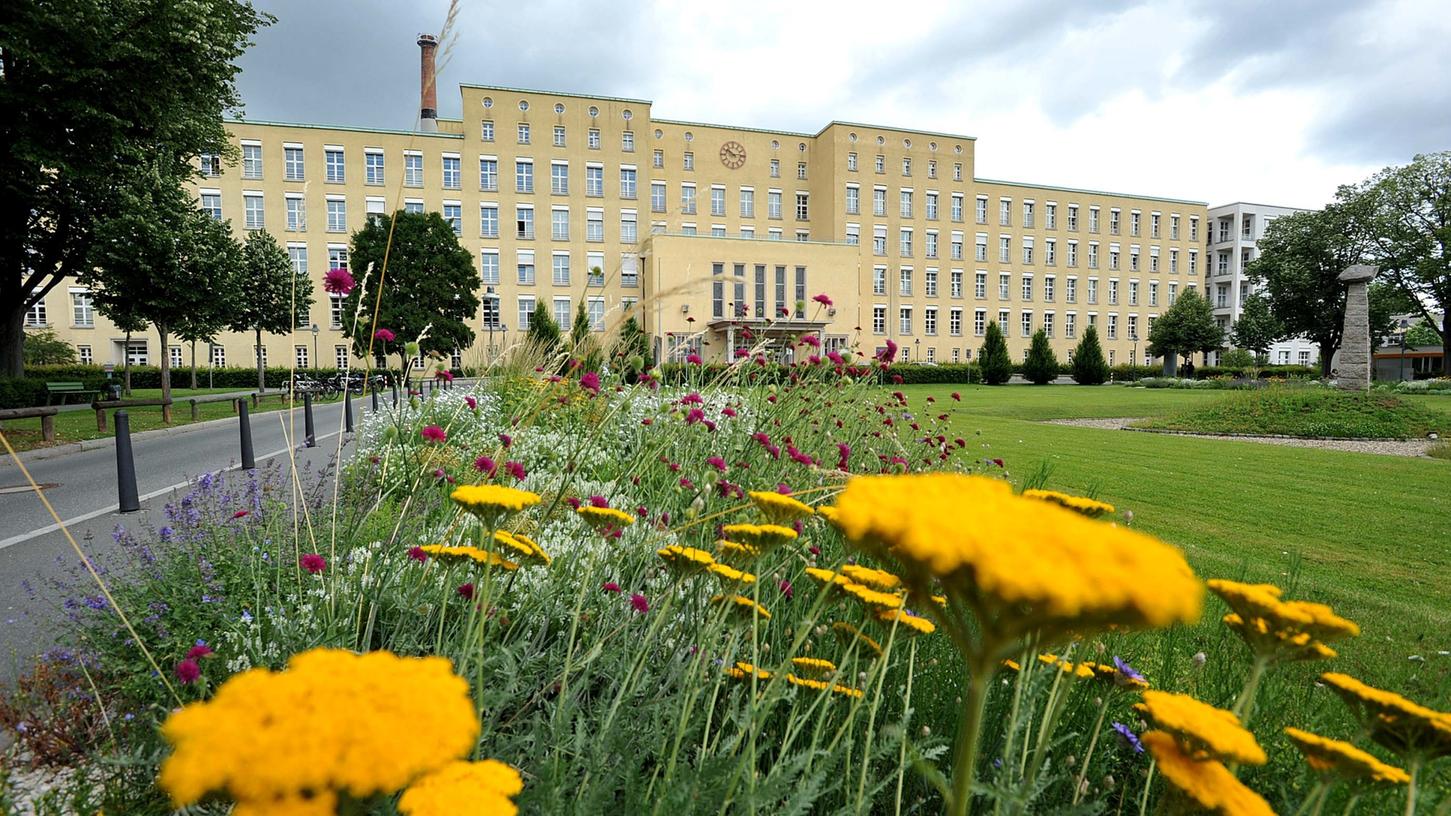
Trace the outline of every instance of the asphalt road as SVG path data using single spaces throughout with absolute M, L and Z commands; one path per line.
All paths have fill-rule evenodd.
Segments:
M 116 546 L 111 535 L 119 524 L 131 529 L 158 525 L 163 505 L 186 492 L 201 475 L 238 467 L 241 440 L 236 419 L 225 419 L 133 440 L 134 456 L 142 509 L 138 513 L 117 514 L 116 457 L 114 447 L 79 451 L 27 462 L 26 467 L 84 552 L 99 555 Z M 75 570 L 78 558 L 48 511 L 28 487 L 19 467 L 0 448 L 0 568 L 0 684 L 5 684 L 36 654 L 48 647 L 60 618 L 58 597 L 47 589 L 49 579 L 65 577 Z M 351 435 L 342 434 L 342 402 L 314 406 L 317 447 L 298 449 L 293 457 L 287 457 L 291 437 L 301 446 L 304 424 L 302 408 L 264 413 L 250 418 L 258 467 L 279 467 L 287 479 L 294 459 L 299 470 L 319 471 L 330 466 L 339 453 L 339 436 L 343 436 L 342 457 L 352 455 Z M 362 419 L 370 400 L 354 398 L 355 421 Z M 285 425 L 296 423 L 290 433 Z

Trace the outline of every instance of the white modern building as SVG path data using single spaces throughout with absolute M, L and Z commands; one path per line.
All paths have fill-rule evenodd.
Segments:
M 1256 289 L 1245 273 L 1246 266 L 1259 255 L 1257 242 L 1264 234 L 1269 223 L 1278 217 L 1307 211 L 1297 208 L 1237 202 L 1208 209 L 1208 221 L 1204 294 L 1209 300 L 1218 323 L 1227 333 L 1239 316 L 1245 301 Z M 1292 338 L 1271 346 L 1269 357 L 1271 363 L 1313 365 L 1318 361 L 1318 348 L 1306 338 Z M 1209 355 L 1217 364 L 1219 353 Z

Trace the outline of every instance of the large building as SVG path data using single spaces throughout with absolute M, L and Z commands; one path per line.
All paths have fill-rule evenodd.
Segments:
M 1207 260 L 1205 272 L 1205 294 L 1210 300 L 1217 322 L 1227 333 L 1241 314 L 1244 302 L 1258 290 L 1246 274 L 1246 267 L 1259 256 L 1258 242 L 1265 234 L 1267 227 L 1277 217 L 1307 211 L 1295 208 L 1238 202 L 1212 208 L 1208 211 Z M 1318 361 L 1319 348 L 1307 338 L 1295 337 L 1274 344 L 1269 350 L 1269 362 L 1276 364 L 1312 365 Z M 1209 356 L 1216 363 L 1219 356 L 1217 352 Z
M 464 84 L 461 119 L 437 119 L 432 90 L 433 38 L 421 37 L 424 85 L 419 131 L 247 121 L 227 123 L 241 158 L 235 165 L 204 157 L 197 193 L 202 206 L 242 234 L 266 228 L 285 245 L 298 272 L 319 281 L 331 267 L 349 267 L 349 235 L 374 215 L 398 209 L 441 212 L 476 259 L 483 280 L 476 346 L 454 354 L 462 365 L 476 365 L 521 338 L 536 305 L 543 303 L 566 326 L 582 300 L 597 330 L 607 333 L 631 312 L 640 318 L 659 360 L 679 359 L 692 349 L 716 361 L 764 343 L 783 356 L 807 352 L 791 344 L 804 334 L 817 334 L 825 348 L 857 347 L 869 354 L 894 340 L 906 360 L 947 363 L 973 359 L 990 320 L 1002 325 L 1015 360 L 1025 357 L 1032 333 L 1043 328 L 1064 360 L 1087 326 L 1096 325 L 1111 363 L 1153 363 L 1145 348 L 1149 325 L 1180 293 L 1205 281 L 1208 214 L 1202 202 L 992 180 L 978 177 L 973 137 L 836 121 L 811 134 L 658 119 L 649 101 Z M 57 287 L 29 318 L 32 325 L 51 325 L 93 362 L 155 362 L 161 352 L 179 364 L 191 359 L 181 344 L 157 350 L 154 336 L 126 339 L 92 309 L 84 289 Z M 265 336 L 262 353 L 271 365 L 334 365 L 350 356 L 340 309 L 318 288 L 311 318 L 292 336 Z M 251 335 L 221 336 L 209 353 L 214 365 L 252 365 Z

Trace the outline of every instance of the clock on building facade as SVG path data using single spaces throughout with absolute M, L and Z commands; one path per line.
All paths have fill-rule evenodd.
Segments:
M 745 163 L 746 157 L 746 153 L 745 148 L 738 142 L 733 140 L 725 143 L 720 150 L 720 158 L 723 165 L 730 169 L 738 169 Z

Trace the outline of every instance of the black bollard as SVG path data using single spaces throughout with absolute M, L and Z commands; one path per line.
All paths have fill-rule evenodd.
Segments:
M 114 417 L 118 488 L 118 512 L 124 513 L 140 511 L 137 482 L 131 440 L 129 433 L 129 416 L 125 410 L 117 410 Z
M 312 395 L 309 393 L 304 395 L 304 409 L 305 447 L 311 448 L 316 446 L 313 412 L 312 407 Z
M 237 399 L 239 420 L 240 440 L 241 468 L 245 470 L 254 470 L 256 467 L 250 423 L 249 410 L 246 398 Z
M 371 399 L 371 410 L 376 413 L 378 410 L 378 396 L 376 387 L 370 387 Z
M 351 396 L 350 392 L 345 391 L 344 395 L 345 409 L 344 407 L 345 432 L 352 432 L 354 422 Z
M 398 385 L 395 381 L 392 385 L 393 408 L 397 408 L 399 403 L 399 389 Z

